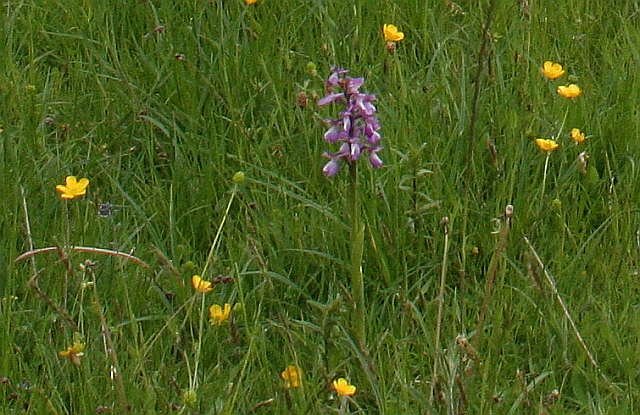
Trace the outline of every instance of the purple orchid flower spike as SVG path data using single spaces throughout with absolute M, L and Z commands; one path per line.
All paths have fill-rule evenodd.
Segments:
M 339 172 L 341 161 L 345 160 L 348 164 L 356 162 L 364 151 L 367 156 L 371 165 L 377 169 L 383 166 L 383 162 L 377 153 L 383 148 L 378 144 L 381 139 L 379 122 L 375 114 L 377 110 L 373 103 L 376 99 L 375 95 L 360 92 L 360 88 L 365 82 L 365 78 L 354 78 L 347 76 L 348 70 L 333 66 L 331 70 L 331 74 L 325 83 L 327 87 L 327 95 L 318 100 L 318 105 L 322 106 L 334 103 L 344 105 L 345 109 L 339 113 L 339 119 L 326 119 L 325 122 L 329 127 L 323 137 L 329 144 L 341 143 L 338 153 L 324 152 L 323 156 L 330 159 L 323 168 L 323 173 L 329 177 L 335 176 Z

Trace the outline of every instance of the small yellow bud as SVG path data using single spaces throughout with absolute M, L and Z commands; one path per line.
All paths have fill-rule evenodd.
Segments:
M 243 171 L 237 171 L 233 176 L 232 181 L 237 184 L 239 184 L 243 183 L 245 179 L 245 175 Z

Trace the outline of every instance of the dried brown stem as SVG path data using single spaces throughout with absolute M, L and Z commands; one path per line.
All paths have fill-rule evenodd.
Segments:
M 462 261 L 460 273 L 461 273 L 461 294 L 463 299 L 465 295 L 466 281 L 466 244 L 467 230 L 470 214 L 471 207 L 470 206 L 473 182 L 473 164 L 476 135 L 476 125 L 478 121 L 480 109 L 480 95 L 482 91 L 482 82 L 481 78 L 484 71 L 484 64 L 489 54 L 488 49 L 491 42 L 490 28 L 492 23 L 496 7 L 497 0 L 490 0 L 486 13 L 486 19 L 482 28 L 482 36 L 477 56 L 477 62 L 476 71 L 472 79 L 473 87 L 473 95 L 471 103 L 471 110 L 467 146 L 465 166 L 464 193 L 462 198 L 464 211 L 461 229 L 461 234 L 463 238 Z M 462 301 L 461 320 L 461 328 L 463 332 L 466 331 L 465 314 L 465 301 Z
M 55 303 L 45 294 L 39 286 L 38 281 L 39 276 L 41 275 L 42 271 L 38 271 L 32 276 L 28 282 L 28 285 L 34 289 L 38 297 L 55 310 L 58 314 L 62 316 L 72 330 L 77 332 L 79 330 L 77 325 L 69 313 Z
M 151 268 L 147 263 L 132 255 L 122 252 L 101 248 L 77 246 L 69 246 L 61 250 L 60 247 L 49 247 L 34 249 L 32 249 L 22 254 L 13 260 L 15 264 L 25 259 L 31 258 L 39 254 L 49 252 L 64 252 L 64 249 L 74 251 L 105 255 L 123 258 L 136 263 L 146 269 L 151 270 Z M 64 260 L 65 257 L 62 253 L 61 256 Z

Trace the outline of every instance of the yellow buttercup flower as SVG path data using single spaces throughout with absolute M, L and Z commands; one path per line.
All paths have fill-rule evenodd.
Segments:
M 559 146 L 555 140 L 549 139 L 542 139 L 540 138 L 535 140 L 535 142 L 540 149 L 546 152 L 550 152 L 557 149 Z
M 257 3 L 258 0 L 244 0 L 246 4 L 252 5 L 253 4 Z
M 388 24 L 384 24 L 383 27 L 383 34 L 386 41 L 391 42 L 396 42 L 400 41 L 404 39 L 404 33 L 399 31 L 395 25 Z
M 295 365 L 290 365 L 281 373 L 281 377 L 285 382 L 285 389 L 298 388 L 300 385 L 300 379 L 303 373 L 302 369 Z
M 549 79 L 553 80 L 562 77 L 565 73 L 563 67 L 559 63 L 555 63 L 551 61 L 545 61 L 541 70 L 543 75 Z
M 347 380 L 343 378 L 338 379 L 333 381 L 332 385 L 335 390 L 339 396 L 353 396 L 356 391 L 356 387 L 350 384 Z
M 559 86 L 557 89 L 557 93 L 563 97 L 571 99 L 579 97 L 582 93 L 582 91 L 579 86 L 578 86 L 574 84 L 571 84 L 567 86 Z
M 584 133 L 583 133 L 577 128 L 573 128 L 570 133 L 570 135 L 573 140 L 576 144 L 579 144 L 585 141 L 586 138 Z
M 208 281 L 204 280 L 198 275 L 194 275 L 191 280 L 193 286 L 196 291 L 202 293 L 206 293 L 212 291 L 212 283 Z
M 83 352 L 85 347 L 85 343 L 79 339 L 75 339 L 72 345 L 65 350 L 58 353 L 60 357 L 68 357 L 73 365 L 79 366 L 81 362 L 80 363 L 80 358 L 84 356 Z
M 65 185 L 57 185 L 56 190 L 61 193 L 61 198 L 66 200 L 70 200 L 76 197 L 82 196 L 86 194 L 86 190 L 89 184 L 89 180 L 86 178 L 82 178 L 78 181 L 75 176 L 67 176 L 65 180 Z
M 224 308 L 217 304 L 212 305 L 209 309 L 210 321 L 211 325 L 219 325 L 225 322 L 229 319 L 231 312 L 231 305 L 225 302 Z

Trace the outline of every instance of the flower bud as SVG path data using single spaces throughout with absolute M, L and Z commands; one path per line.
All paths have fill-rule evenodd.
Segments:
M 245 179 L 245 175 L 243 171 L 237 171 L 233 176 L 232 180 L 235 184 L 239 184 L 243 183 Z

